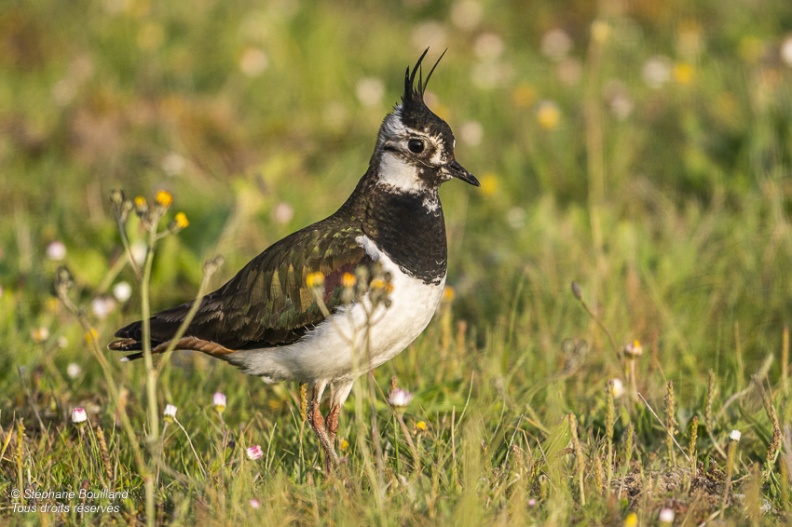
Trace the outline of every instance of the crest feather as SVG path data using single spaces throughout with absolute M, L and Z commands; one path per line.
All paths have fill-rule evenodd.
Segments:
M 421 65 L 430 48 L 426 48 L 415 64 L 411 71 L 409 67 L 406 69 L 405 76 L 404 95 L 403 93 L 402 100 L 405 105 L 416 104 L 424 104 L 423 97 L 431 77 L 437 66 L 445 54 L 447 50 L 446 48 L 432 67 L 427 76 L 426 81 L 423 80 Z M 416 75 L 419 80 L 416 86 Z

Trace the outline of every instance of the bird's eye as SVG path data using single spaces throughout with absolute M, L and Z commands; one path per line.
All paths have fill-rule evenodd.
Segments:
M 423 152 L 425 145 L 423 140 L 417 139 L 409 139 L 407 146 L 410 151 L 417 154 Z

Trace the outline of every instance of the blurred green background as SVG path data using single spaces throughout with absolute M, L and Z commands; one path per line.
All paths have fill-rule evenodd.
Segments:
M 191 299 L 201 278 L 202 262 L 220 253 L 227 262 L 212 282 L 216 287 L 272 242 L 333 212 L 347 197 L 366 168 L 382 118 L 400 98 L 404 70 L 429 46 L 429 64 L 448 48 L 429 85 L 428 105 L 451 124 L 457 136 L 457 159 L 483 182 L 479 190 L 454 181 L 441 188 L 449 235 L 449 285 L 455 289 L 453 304 L 414 346 L 376 373 L 382 387 L 395 374 L 412 390 L 426 422 L 468 404 L 484 415 L 485 434 L 500 432 L 499 406 L 550 425 L 572 410 L 591 431 L 607 379 L 626 374 L 613 346 L 569 291 L 573 279 L 582 286 L 583 298 L 621 345 L 640 338 L 646 351 L 638 366 L 637 388 L 657 403 L 673 379 L 682 423 L 701 410 L 710 367 L 720 382 L 719 402 L 744 389 L 767 359 L 769 381 L 786 390 L 778 409 L 783 423 L 790 422 L 788 365 L 777 359 L 792 307 L 792 3 L 787 0 L 436 1 L 356 2 L 209 0 L 158 3 L 150 0 L 3 0 L 0 9 L 0 388 L 0 424 L 9 424 L 15 411 L 34 421 L 25 402 L 29 371 L 52 392 L 54 411 L 44 417 L 66 427 L 69 408 L 89 400 L 107 403 L 100 373 L 86 349 L 79 325 L 52 296 L 55 268 L 66 263 L 76 279 L 73 298 L 86 310 L 104 346 L 116 328 L 139 316 L 138 288 L 129 268 L 111 271 L 123 253 L 108 197 L 112 188 L 149 198 L 162 188 L 174 194 L 173 211 L 185 211 L 191 226 L 158 245 L 152 288 L 154 311 Z M 235 423 L 287 421 L 286 452 L 299 429 L 284 418 L 288 392 L 261 389 L 258 381 L 196 358 L 173 359 L 178 368 L 163 382 L 166 399 L 195 417 L 217 387 L 226 386 Z M 716 435 L 741 428 L 745 455 L 761 461 L 771 429 L 755 397 L 751 405 L 724 407 Z M 645 411 L 638 429 L 647 452 L 663 449 L 664 435 Z M 142 393 L 142 370 L 113 363 L 113 373 L 135 393 Z M 197 374 L 181 377 L 182 361 L 196 360 Z M 121 281 L 133 286 L 131 299 L 116 287 Z M 130 238 L 144 239 L 132 221 Z
M 430 86 L 429 105 L 452 124 L 458 136 L 458 159 L 484 182 L 479 191 L 452 184 L 443 188 L 450 234 L 450 283 L 457 287 L 460 312 L 482 327 L 495 323 L 504 301 L 519 304 L 518 312 L 542 301 L 554 318 L 567 314 L 569 280 L 592 281 L 623 289 L 631 268 L 658 281 L 656 294 L 688 297 L 680 306 L 700 315 L 698 303 L 722 305 L 715 315 L 744 310 L 754 326 L 778 325 L 790 306 L 788 225 L 791 159 L 792 6 L 786 1 L 486 2 L 294 2 L 200 1 L 191 3 L 120 0 L 63 2 L 8 0 L 0 8 L 0 282 L 16 311 L 15 330 L 45 309 L 53 269 L 45 255 L 49 243 L 60 240 L 68 251 L 66 260 L 85 288 L 96 287 L 119 248 L 107 198 L 111 189 L 122 188 L 131 196 L 169 189 L 193 225 L 167 244 L 156 268 L 155 307 L 191 297 L 204 259 L 219 251 L 226 256 L 225 278 L 274 240 L 332 212 L 345 199 L 366 167 L 380 120 L 399 98 L 403 70 L 428 46 L 430 61 L 449 48 Z M 604 173 L 602 242 L 593 241 L 589 225 L 591 165 L 585 101 L 597 108 Z M 634 328 L 636 311 L 611 304 L 617 331 L 645 337 L 646 328 Z M 603 43 L 595 53 L 590 45 L 592 20 L 600 19 Z M 621 296 L 594 299 L 619 304 Z M 533 291 L 515 295 L 517 284 Z

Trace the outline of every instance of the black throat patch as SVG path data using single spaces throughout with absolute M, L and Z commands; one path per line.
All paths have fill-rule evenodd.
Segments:
M 421 192 L 404 192 L 386 185 L 377 185 L 366 198 L 366 220 L 363 226 L 364 233 L 399 266 L 402 271 L 429 284 L 439 284 L 445 275 L 447 266 L 447 251 L 445 225 L 442 209 L 436 189 L 431 189 Z

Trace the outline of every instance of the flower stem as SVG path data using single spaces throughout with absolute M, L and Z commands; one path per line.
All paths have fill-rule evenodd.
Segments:
M 152 460 L 158 459 L 153 451 L 156 447 L 159 436 L 159 417 L 157 407 L 156 372 L 153 363 L 151 344 L 150 309 L 150 281 L 153 263 L 154 249 L 157 238 L 157 221 L 149 221 L 149 239 L 141 282 L 142 346 L 146 372 L 146 383 L 147 403 L 149 418 L 149 432 L 147 438 Z M 155 503 L 155 479 L 151 466 L 145 479 L 146 509 L 147 526 L 152 527 L 156 524 L 155 514 L 156 510 Z

